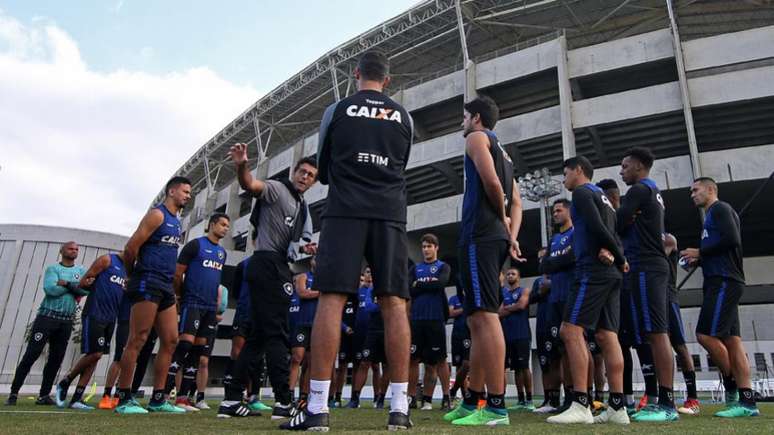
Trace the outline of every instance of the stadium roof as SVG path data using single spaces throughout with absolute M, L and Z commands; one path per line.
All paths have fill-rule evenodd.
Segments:
M 426 0 L 403 13 L 334 48 L 258 100 L 197 150 L 175 174 L 192 178 L 195 192 L 210 186 L 216 190 L 233 180 L 234 172 L 228 161 L 228 148 L 236 142 L 245 142 L 263 151 L 251 160 L 250 165 L 275 154 L 316 131 L 324 108 L 336 100 L 355 91 L 352 72 L 360 54 L 371 49 L 381 50 L 391 58 L 392 90 L 412 87 L 420 83 L 464 68 L 458 16 L 465 30 L 468 54 L 477 63 L 553 39 L 564 33 L 569 50 L 668 27 L 666 0 Z M 767 25 L 774 19 L 774 7 L 760 0 L 673 0 L 682 38 L 686 40 Z

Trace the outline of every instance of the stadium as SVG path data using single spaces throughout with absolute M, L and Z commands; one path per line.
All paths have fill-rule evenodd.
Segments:
M 500 108 L 500 121 L 494 129 L 521 176 L 546 169 L 553 179 L 561 180 L 562 161 L 577 154 L 588 157 L 596 167 L 594 179 L 613 178 L 626 191 L 617 173 L 626 150 L 637 145 L 650 148 L 657 158 L 652 175 L 661 188 L 666 206 L 666 229 L 677 237 L 680 248 L 699 246 L 702 217 L 688 197 L 693 178 L 710 176 L 720 183 L 720 197 L 742 214 L 746 290 L 739 309 L 743 339 L 752 368 L 755 389 L 766 397 L 774 386 L 769 380 L 774 360 L 774 266 L 774 233 L 768 227 L 766 200 L 774 197 L 774 187 L 765 183 L 774 170 L 774 28 L 774 5 L 767 1 L 708 0 L 427 0 L 325 53 L 254 103 L 194 152 L 174 174 L 192 179 L 194 198 L 182 213 L 183 243 L 203 235 L 208 217 L 218 211 L 231 217 L 231 234 L 220 243 L 228 250 L 228 264 L 224 271 L 224 285 L 233 287 L 233 267 L 252 252 L 250 213 L 254 200 L 240 188 L 227 150 L 236 143 L 248 143 L 252 174 L 261 179 L 286 179 L 296 161 L 317 152 L 319 123 L 325 107 L 357 91 L 353 71 L 362 52 L 379 49 L 389 57 L 392 81 L 387 93 L 409 111 L 414 121 L 415 135 L 407 172 L 410 256 L 420 260 L 420 235 L 433 232 L 440 238 L 440 257 L 454 269 L 459 264 L 455 253 L 463 192 L 462 104 L 479 93 L 493 98 Z M 693 335 L 702 298 L 700 273 L 689 277 L 680 269 L 682 315 L 701 390 L 707 395 L 719 389 L 718 370 Z M 524 223 L 518 240 L 529 261 L 520 268 L 526 286 L 538 275 L 536 252 L 545 245 L 547 222 L 543 202 L 524 199 Z M 218 332 L 210 365 L 210 386 L 219 387 L 229 353 L 231 324 L 236 300 L 231 300 Z M 318 183 L 304 196 L 310 206 L 316 239 L 328 188 Z M 25 300 L 18 310 L 34 310 L 33 300 Z M 642 390 L 640 371 L 635 368 L 635 389 Z M 675 374 L 675 389 L 683 391 L 681 375 Z M 536 380 L 541 372 L 534 356 L 532 364 Z M 162 185 L 152 205 L 164 198 Z M 97 380 L 103 379 L 105 367 L 99 366 Z M 535 382 L 535 394 L 543 393 L 539 382 Z M 564 191 L 550 200 L 568 195 Z

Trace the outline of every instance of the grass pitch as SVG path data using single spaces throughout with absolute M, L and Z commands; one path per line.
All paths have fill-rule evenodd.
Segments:
M 269 416 L 245 418 L 216 419 L 217 401 L 209 401 L 214 410 L 182 415 L 160 415 L 122 416 L 103 410 L 85 411 L 60 410 L 54 407 L 35 405 L 24 397 L 20 397 L 19 404 L 15 407 L 0 406 L 0 434 L 146 434 L 233 434 L 282 433 L 277 428 L 279 422 L 270 420 Z M 624 427 L 613 425 L 585 426 L 578 425 L 566 426 L 551 425 L 545 422 L 545 417 L 522 413 L 510 413 L 511 425 L 497 428 L 458 428 L 442 421 L 442 412 L 437 410 L 429 411 L 412 410 L 412 420 L 415 425 L 413 432 L 435 434 L 472 433 L 547 434 L 566 434 L 589 433 L 599 434 L 642 433 L 684 433 L 707 434 L 750 433 L 774 433 L 774 404 L 759 404 L 762 415 L 758 417 L 728 420 L 712 417 L 712 413 L 720 409 L 720 405 L 703 405 L 701 416 L 681 416 L 680 422 L 660 424 L 633 423 Z M 362 409 L 333 409 L 331 416 L 331 432 L 342 433 L 385 433 L 387 410 L 374 410 L 368 401 Z M 96 405 L 96 398 L 91 401 Z

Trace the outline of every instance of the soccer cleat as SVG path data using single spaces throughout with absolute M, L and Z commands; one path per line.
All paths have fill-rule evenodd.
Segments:
M 729 418 L 750 417 L 759 416 L 761 411 L 756 407 L 748 407 L 738 403 L 734 405 L 726 408 L 726 409 L 719 411 L 714 414 L 716 417 Z
M 181 414 L 186 413 L 186 409 L 173 405 L 166 401 L 164 401 L 157 405 L 149 404 L 147 408 L 148 412 L 159 413 L 164 413 Z
M 531 402 L 521 401 L 517 403 L 517 404 L 507 408 L 509 411 L 518 412 L 533 412 L 535 409 L 534 405 Z
M 738 390 L 735 390 L 731 391 L 726 391 L 725 394 L 724 400 L 727 408 L 729 408 L 734 406 L 738 403 L 739 399 Z
M 271 416 L 272 421 L 273 420 L 288 418 L 293 418 L 293 410 L 294 408 L 292 404 L 284 405 L 278 402 L 274 405 Z
M 175 406 L 183 409 L 187 412 L 198 412 L 201 410 L 192 404 L 191 403 L 188 397 L 180 397 L 175 400 Z
M 16 406 L 18 398 L 19 397 L 15 394 L 9 394 L 9 395 L 5 403 L 5 406 Z
M 243 402 L 234 402 L 228 405 L 225 401 L 220 404 L 218 409 L 217 418 L 245 417 L 254 416 L 259 416 L 261 415 L 258 411 L 253 411 Z
M 356 409 L 360 408 L 360 401 L 355 399 L 352 399 L 347 403 L 346 408 L 351 409 Z
M 330 399 L 329 401 L 328 399 L 328 407 L 331 409 L 337 408 L 336 403 L 334 399 Z
M 272 408 L 264 404 L 259 400 L 256 397 L 256 399 L 249 401 L 247 405 L 252 411 L 270 411 L 273 409 Z
M 602 410 L 606 409 L 606 406 L 603 402 L 599 401 L 593 401 L 592 403 L 592 407 L 594 412 L 602 411 Z
M 86 410 L 90 411 L 95 409 L 95 408 L 86 404 L 81 401 L 77 401 L 75 402 L 71 402 L 68 407 L 71 409 L 82 410 Z
M 62 387 L 61 383 L 55 386 L 55 400 L 57 408 L 65 408 L 67 395 L 67 388 Z
M 294 417 L 280 425 L 279 428 L 283 430 L 319 432 L 329 432 L 329 413 L 310 414 L 305 408 L 297 413 Z
M 640 422 L 670 422 L 679 420 L 679 415 L 674 408 L 669 408 L 652 404 L 647 406 L 631 417 L 633 421 Z
M 49 396 L 51 395 L 44 395 L 46 396 L 41 396 L 36 399 L 35 404 L 38 405 L 44 405 L 46 406 L 55 405 L 55 404 L 54 400 Z
M 594 424 L 594 418 L 589 408 L 575 401 L 573 401 L 568 409 L 561 413 L 550 417 L 545 420 L 549 423 L 562 424 L 571 424 L 575 423 L 590 424 Z
M 432 402 L 424 402 L 421 408 L 420 409 L 424 411 L 428 411 L 433 409 Z
M 452 410 L 444 415 L 443 418 L 445 421 L 450 422 L 466 417 L 476 412 L 476 409 L 470 409 L 466 407 L 464 403 L 460 403 L 457 407 Z
M 385 405 L 385 399 L 383 395 L 380 395 L 376 402 L 374 404 L 374 408 L 379 409 L 384 409 Z
M 554 407 L 549 404 L 540 407 L 534 410 L 533 413 L 540 414 L 552 414 L 557 412 L 558 408 Z
M 632 404 L 627 404 L 626 407 L 627 413 L 630 417 L 637 413 L 637 411 L 635 406 L 632 402 Z
M 601 413 L 593 418 L 593 423 L 596 424 L 610 423 L 626 425 L 630 424 L 630 419 L 627 412 L 626 408 L 624 407 L 617 410 L 613 410 L 613 409 L 609 407 L 601 411 Z
M 137 414 L 147 414 L 149 411 L 140 406 L 136 400 L 132 399 L 123 404 L 119 404 L 115 409 L 116 413 L 124 415 Z
M 207 403 L 205 400 L 200 400 L 202 401 L 197 402 L 194 406 L 200 410 L 210 410 L 211 408 Z
M 698 415 L 700 412 L 700 402 L 696 399 L 689 399 L 684 402 L 684 405 L 677 409 L 679 413 L 689 415 Z
M 647 394 L 644 394 L 641 398 L 637 406 L 637 411 L 639 411 L 647 407 L 648 403 L 648 398 Z
M 510 424 L 509 417 L 506 411 L 502 413 L 494 411 L 487 407 L 480 409 L 465 417 L 457 419 L 451 422 L 454 425 L 469 426 L 493 426 L 508 425 Z
M 410 419 L 409 415 L 401 412 L 390 412 L 389 414 L 387 426 L 388 431 L 392 431 L 407 430 L 413 427 L 413 424 Z
M 101 409 L 110 410 L 115 408 L 114 401 L 110 396 L 103 396 L 100 401 L 98 405 L 98 409 Z

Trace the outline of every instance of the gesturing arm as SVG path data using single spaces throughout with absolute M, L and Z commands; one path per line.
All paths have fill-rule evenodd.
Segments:
M 154 208 L 146 213 L 139 225 L 137 229 L 128 241 L 124 249 L 124 263 L 127 275 L 130 275 L 134 268 L 134 264 L 136 260 L 140 248 L 163 222 L 164 216 L 160 210 Z
M 262 180 L 254 179 L 247 166 L 248 159 L 247 150 L 247 145 L 243 143 L 237 143 L 230 148 L 230 155 L 236 167 L 237 177 L 241 188 L 255 196 L 260 196 L 265 187 L 265 183 Z

